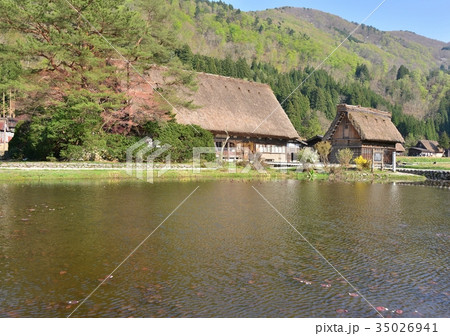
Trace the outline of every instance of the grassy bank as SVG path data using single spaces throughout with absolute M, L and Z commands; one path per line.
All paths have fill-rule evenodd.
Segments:
M 397 160 L 399 168 L 422 169 L 441 170 L 450 170 L 450 158 L 443 158 L 421 157 L 398 157 Z
M 25 169 L 16 169 L 12 170 L 6 169 L 0 169 L 0 182 L 9 182 L 34 181 L 49 180 L 47 181 L 56 180 L 87 180 L 110 179 L 131 179 L 132 177 L 126 174 L 126 172 L 122 170 L 62 170 L 41 170 L 35 169 L 31 170 Z
M 333 174 L 322 172 L 307 173 L 305 172 L 299 173 L 292 169 L 286 172 L 282 172 L 272 169 L 266 169 L 266 173 L 260 173 L 256 170 L 252 170 L 244 173 L 241 168 L 232 173 L 225 169 L 209 170 L 203 170 L 199 173 L 195 173 L 191 170 L 171 170 L 158 177 L 156 172 L 153 179 L 154 182 L 163 181 L 230 180 L 284 180 L 288 179 L 297 180 L 312 180 L 341 181 L 354 182 L 359 181 L 377 183 L 382 183 L 398 181 L 422 181 L 426 179 L 422 176 L 394 173 L 387 171 L 380 171 L 370 172 L 342 169 Z M 44 170 L 36 169 L 0 169 L 0 182 L 26 182 L 80 180 L 136 180 L 136 177 L 130 176 L 123 170 L 107 170 L 97 169 L 93 170 L 59 169 Z M 143 178 L 147 178 L 144 171 Z

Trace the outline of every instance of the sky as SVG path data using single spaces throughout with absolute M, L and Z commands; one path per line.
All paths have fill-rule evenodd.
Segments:
M 450 0 L 385 0 L 381 7 L 364 23 L 385 31 L 396 30 L 408 30 L 424 36 L 446 42 L 450 42 Z M 231 4 L 235 7 L 245 11 L 260 10 L 271 8 L 287 6 L 313 8 L 333 14 L 337 15 L 347 20 L 361 23 L 383 0 L 268 0 L 222 0 L 226 3 Z

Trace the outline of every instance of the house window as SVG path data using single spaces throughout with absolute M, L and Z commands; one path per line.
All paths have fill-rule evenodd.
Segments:
M 222 146 L 222 142 L 216 142 L 215 145 L 216 143 L 216 148 L 221 148 Z
M 343 137 L 345 138 L 349 138 L 349 124 L 346 123 L 344 126 L 344 132 Z

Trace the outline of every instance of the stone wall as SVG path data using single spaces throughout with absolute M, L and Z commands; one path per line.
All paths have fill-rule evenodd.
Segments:
M 450 180 L 450 171 L 436 170 L 429 170 L 409 169 L 404 169 L 400 168 L 396 170 L 399 172 L 425 176 L 427 179 L 432 180 Z

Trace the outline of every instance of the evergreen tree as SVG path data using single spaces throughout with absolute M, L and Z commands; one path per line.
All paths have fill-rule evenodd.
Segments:
M 358 65 L 356 68 L 355 75 L 356 79 L 360 80 L 361 82 L 365 82 L 371 79 L 370 78 L 369 70 L 366 64 L 358 64 Z
M 403 65 L 401 65 L 398 70 L 396 79 L 399 80 L 405 77 L 410 74 L 410 72 L 408 68 Z
M 444 130 L 440 136 L 439 141 L 439 145 L 444 149 L 449 149 L 450 147 L 450 140 L 448 135 Z

